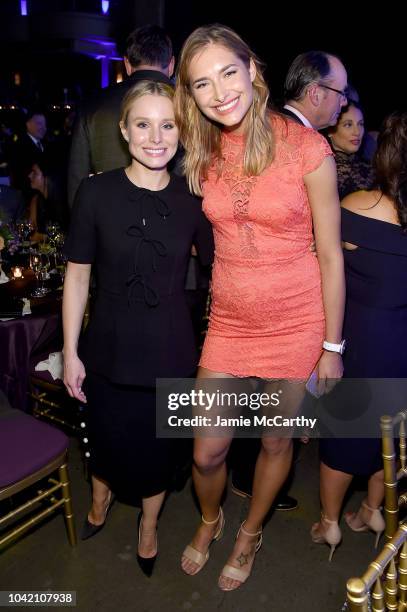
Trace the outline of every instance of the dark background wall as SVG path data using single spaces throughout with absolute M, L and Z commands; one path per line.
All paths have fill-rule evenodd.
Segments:
M 111 0 L 108 17 L 101 15 L 100 0 L 27 0 L 31 14 L 27 19 L 19 16 L 19 0 L 0 0 L 0 16 L 2 31 L 0 46 L 0 103 L 24 100 L 33 94 L 48 103 L 60 103 L 64 97 L 63 89 L 68 89 L 68 96 L 74 103 L 100 84 L 100 62 L 96 59 L 77 54 L 73 40 L 76 31 L 78 37 L 87 32 L 89 36 L 104 36 L 120 40 L 133 28 L 144 23 L 154 21 L 166 27 L 174 42 L 177 53 L 186 37 L 196 26 L 217 21 L 235 28 L 250 44 L 266 65 L 266 74 L 274 101 L 279 101 L 286 72 L 293 58 L 304 50 L 320 48 L 338 54 L 348 69 L 350 80 L 360 93 L 369 126 L 376 129 L 386 114 L 397 108 L 407 108 L 405 78 L 406 62 L 404 21 L 399 9 L 392 9 L 395 5 L 368 7 L 361 16 L 357 14 L 357 3 L 316 5 L 302 3 L 300 10 L 292 3 L 283 6 L 261 1 L 240 3 L 185 0 Z M 13 75 L 17 72 L 21 75 L 21 85 L 15 87 Z M 114 82 L 116 66 L 112 66 L 110 79 Z
M 377 126 L 385 115 L 394 110 L 407 108 L 407 90 L 406 83 L 407 53 L 404 41 L 406 34 L 405 23 L 394 3 L 376 5 L 355 2 L 339 3 L 298 3 L 300 8 L 293 2 L 279 3 L 247 1 L 241 4 L 218 2 L 186 2 L 175 0 L 167 0 L 166 21 L 168 29 L 172 34 L 177 48 L 193 28 L 206 23 L 221 22 L 234 28 L 250 45 L 266 64 L 266 73 L 273 99 L 278 100 L 282 95 L 282 85 L 290 63 L 297 54 L 310 49 L 320 49 L 332 52 L 340 56 L 348 70 L 350 81 L 359 91 L 368 121 L 372 128 Z

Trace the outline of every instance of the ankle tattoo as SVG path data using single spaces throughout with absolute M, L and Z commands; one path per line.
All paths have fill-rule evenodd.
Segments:
M 241 567 L 247 564 L 248 564 L 248 560 L 249 554 L 245 554 L 242 552 L 236 559 L 240 566 Z

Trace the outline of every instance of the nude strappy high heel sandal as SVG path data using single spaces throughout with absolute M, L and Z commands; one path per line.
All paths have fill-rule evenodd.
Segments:
M 319 544 L 328 544 L 330 547 L 329 562 L 331 562 L 334 553 L 336 548 L 342 540 L 342 534 L 337 521 L 333 521 L 328 519 L 321 513 L 321 519 L 319 523 L 315 523 L 311 530 L 311 537 L 313 542 Z M 322 526 L 323 521 L 328 525 L 321 534 L 318 531 Z
M 216 519 L 212 521 L 207 521 L 202 515 L 201 518 L 202 522 L 207 525 L 213 525 L 219 522 L 219 526 L 210 543 L 206 552 L 204 553 L 197 550 L 191 545 L 187 545 L 183 553 L 185 557 L 194 563 L 198 565 L 198 569 L 194 573 L 188 575 L 195 575 L 203 569 L 209 558 L 209 548 L 213 541 L 218 541 L 222 538 L 225 522 L 225 520 L 222 507 L 220 507 L 218 515 Z
M 254 564 L 251 565 L 250 570 L 246 571 L 237 568 L 231 565 L 226 564 L 222 570 L 221 576 L 232 579 L 238 581 L 242 584 L 245 582 L 250 575 Z M 240 527 L 236 537 L 236 540 L 239 536 L 240 532 L 244 533 L 246 536 L 253 537 L 257 537 L 257 540 L 255 548 L 255 555 L 261 547 L 262 543 L 262 530 L 255 533 L 250 533 L 245 530 L 243 526 L 245 522 L 243 522 Z M 225 591 L 235 590 L 241 586 L 241 584 L 233 589 L 221 589 Z
M 371 508 L 364 500 L 360 507 L 367 510 L 371 513 L 370 517 L 367 521 L 363 521 L 363 525 L 359 527 L 352 527 L 352 520 L 359 514 L 360 510 L 357 512 L 350 512 L 345 514 L 345 520 L 348 526 L 352 531 L 357 532 L 366 532 L 370 530 L 376 533 L 375 545 L 375 549 L 377 548 L 379 540 L 382 534 L 385 529 L 385 522 L 383 517 L 381 513 L 381 508 Z

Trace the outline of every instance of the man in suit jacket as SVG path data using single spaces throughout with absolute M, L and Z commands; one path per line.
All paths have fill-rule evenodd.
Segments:
M 100 91 L 88 100 L 78 118 L 73 132 L 68 171 L 68 198 L 70 207 L 72 207 L 76 192 L 82 179 L 94 173 L 106 171 L 129 164 L 130 158 L 127 145 L 122 138 L 119 127 L 120 105 L 125 94 L 137 81 L 148 79 L 171 84 L 170 78 L 174 70 L 174 59 L 171 40 L 160 26 L 152 25 L 138 28 L 127 37 L 124 62 L 128 78 L 122 82 Z
M 45 146 L 43 140 L 47 131 L 47 124 L 45 115 L 42 110 L 35 108 L 31 108 L 26 113 L 26 132 L 19 136 L 16 142 L 12 147 L 9 161 L 11 186 L 17 189 L 22 190 L 25 197 L 29 199 L 32 194 L 28 178 L 28 174 L 33 164 L 42 160 L 44 156 Z
M 285 82 L 284 90 L 286 102 L 282 112 L 303 125 L 318 130 L 336 124 L 341 108 L 347 104 L 347 75 L 346 70 L 341 61 L 336 56 L 320 51 L 309 51 L 297 56 L 292 63 L 288 71 Z

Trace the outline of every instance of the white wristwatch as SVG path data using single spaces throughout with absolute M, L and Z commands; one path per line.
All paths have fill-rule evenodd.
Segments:
M 340 344 L 331 343 L 326 341 L 323 342 L 323 349 L 328 351 L 331 352 L 335 352 L 340 354 L 341 355 L 344 353 L 346 345 L 346 341 L 342 340 Z

